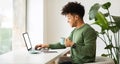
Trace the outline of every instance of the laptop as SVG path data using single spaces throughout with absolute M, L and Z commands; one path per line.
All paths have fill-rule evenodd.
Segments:
M 36 54 L 42 52 L 39 50 L 34 50 L 36 49 L 32 47 L 31 41 L 28 33 L 26 32 L 22 34 L 24 39 L 25 43 L 26 46 L 28 51 L 32 54 Z
M 28 51 L 32 54 L 37 54 L 41 52 L 48 53 L 57 53 L 57 51 L 53 51 L 52 49 L 52 51 L 45 48 L 42 48 L 38 50 L 35 50 L 35 48 L 33 48 L 31 42 L 28 32 L 26 32 L 22 34 L 24 39 L 25 43 L 26 46 Z

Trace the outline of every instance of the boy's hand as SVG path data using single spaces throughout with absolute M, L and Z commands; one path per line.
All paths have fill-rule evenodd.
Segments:
M 38 50 L 42 48 L 48 48 L 49 46 L 49 44 L 39 44 L 35 46 L 35 49 Z
M 68 38 L 66 38 L 65 41 L 65 46 L 67 47 L 71 47 L 74 43 Z

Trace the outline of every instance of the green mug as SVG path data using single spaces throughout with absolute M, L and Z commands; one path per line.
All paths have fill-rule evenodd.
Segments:
M 64 45 L 65 39 L 66 38 L 62 37 L 60 39 L 60 44 L 63 45 Z

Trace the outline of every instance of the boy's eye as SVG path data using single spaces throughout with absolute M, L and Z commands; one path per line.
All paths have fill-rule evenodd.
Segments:
M 67 18 L 70 19 L 70 17 Z

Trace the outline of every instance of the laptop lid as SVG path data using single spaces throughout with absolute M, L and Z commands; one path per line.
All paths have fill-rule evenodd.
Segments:
M 23 37 L 25 42 L 26 48 L 27 46 L 28 51 L 32 49 L 32 46 L 29 35 L 26 31 L 24 34 L 23 32 Z

